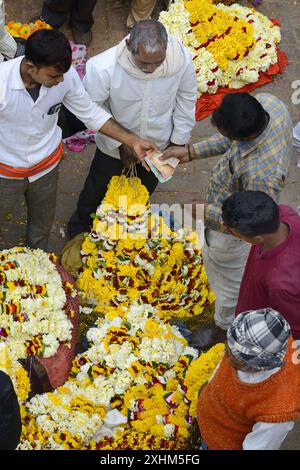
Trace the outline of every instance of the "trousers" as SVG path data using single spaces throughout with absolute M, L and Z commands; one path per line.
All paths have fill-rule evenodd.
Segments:
M 9 212 L 11 212 L 22 196 L 25 198 L 27 209 L 27 217 L 26 238 L 25 245 L 34 248 L 39 248 L 47 251 L 50 232 L 54 220 L 55 212 L 58 175 L 58 164 L 53 170 L 33 182 L 29 182 L 28 178 L 22 179 L 16 179 L 0 178 L 0 224 L 4 222 Z
M 204 244 L 202 251 L 203 260 L 209 282 L 211 287 L 216 295 L 215 324 L 226 331 L 231 324 L 234 318 L 239 292 L 241 282 L 250 248 L 249 244 L 229 234 L 219 232 L 206 228 Z
M 91 29 L 94 22 L 92 12 L 98 0 L 45 0 L 43 4 L 42 17 L 54 27 L 59 28 L 67 19 L 69 15 L 71 26 L 81 33 L 86 33 Z

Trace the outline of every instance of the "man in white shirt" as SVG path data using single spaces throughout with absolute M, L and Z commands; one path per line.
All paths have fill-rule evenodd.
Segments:
M 62 153 L 61 130 L 57 125 L 58 113 L 62 104 L 84 122 L 86 126 L 94 131 L 98 130 L 129 145 L 138 158 L 142 158 L 147 150 L 156 146 L 136 136 L 119 125 L 111 118 L 111 114 L 91 101 L 76 72 L 71 66 L 71 50 L 69 42 L 63 33 L 53 30 L 40 30 L 31 35 L 26 43 L 25 57 L 20 57 L 0 64 L 0 200 L 0 224 L 13 208 L 21 195 L 25 195 L 28 213 L 26 244 L 34 248 L 47 249 L 48 239 L 54 216 L 59 162 Z
M 130 36 L 124 39 L 116 46 L 90 59 L 87 64 L 84 82 L 85 87 L 94 102 L 107 108 L 118 122 L 133 132 L 154 142 L 162 152 L 171 144 L 184 145 L 189 141 L 191 131 L 195 124 L 195 106 L 197 95 L 197 88 L 195 71 L 190 54 L 176 38 L 169 36 L 161 23 L 153 20 L 146 20 L 138 23 L 131 29 Z M 80 195 L 76 211 L 71 218 L 68 225 L 68 233 L 71 238 L 81 232 L 88 231 L 91 223 L 90 213 L 95 212 L 105 194 L 111 176 L 120 174 L 124 167 L 123 163 L 131 159 L 131 150 L 116 140 L 110 139 L 98 133 L 96 137 L 97 150 L 83 190 Z M 143 183 L 151 194 L 157 185 L 157 179 L 154 174 L 146 171 L 141 165 L 137 165 L 137 172 Z

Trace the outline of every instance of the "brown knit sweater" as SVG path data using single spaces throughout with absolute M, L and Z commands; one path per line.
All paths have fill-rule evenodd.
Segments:
M 203 438 L 210 450 L 241 450 L 244 439 L 251 432 L 255 422 L 264 422 L 275 423 L 295 420 L 300 412 L 300 365 L 292 363 L 292 356 L 295 351 L 292 347 L 292 339 L 290 339 L 284 365 L 279 371 L 260 383 L 250 384 L 242 382 L 238 379 L 236 370 L 231 367 L 229 358 L 225 356 L 221 363 L 219 368 L 211 382 L 203 390 L 198 401 L 197 414 L 198 424 Z

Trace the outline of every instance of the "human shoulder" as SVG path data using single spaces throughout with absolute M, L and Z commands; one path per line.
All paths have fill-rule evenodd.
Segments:
M 86 65 L 86 67 L 87 73 L 92 72 L 101 72 L 105 70 L 109 70 L 109 69 L 114 67 L 116 63 L 117 53 L 117 46 L 114 47 L 109 49 L 89 59 Z
M 266 110 L 271 113 L 274 112 L 280 112 L 284 111 L 288 112 L 288 110 L 287 106 L 284 102 L 274 95 L 273 94 L 264 92 L 265 93 L 260 93 L 255 96 L 255 97 L 261 104 L 264 108 Z

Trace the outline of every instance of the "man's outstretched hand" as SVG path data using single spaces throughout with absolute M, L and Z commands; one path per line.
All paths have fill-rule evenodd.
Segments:
M 136 158 L 136 163 L 140 163 L 148 170 L 146 171 L 151 171 L 144 159 L 148 151 L 153 151 L 161 153 L 160 152 L 160 151 L 154 143 L 144 139 L 137 137 L 139 136 L 132 135 L 131 141 L 128 146 L 130 147 L 133 152 L 133 154 Z

